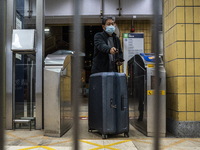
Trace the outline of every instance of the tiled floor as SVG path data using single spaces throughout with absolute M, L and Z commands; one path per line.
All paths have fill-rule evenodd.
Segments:
M 79 142 L 80 144 L 80 150 L 149 150 L 153 149 L 153 138 L 147 137 L 130 125 L 129 138 L 125 138 L 122 133 L 121 135 L 110 136 L 106 139 L 103 140 L 101 135 L 99 133 L 95 132 L 92 133 L 88 131 L 87 109 L 87 105 L 81 107 L 80 119 L 81 117 L 80 124 L 81 129 Z M 5 130 L 5 150 L 72 150 L 73 141 L 72 140 L 72 129 L 59 138 L 55 137 L 48 137 L 43 135 L 43 130 L 34 130 L 30 131 L 27 129 L 16 129 L 15 131 L 11 130 Z M 176 138 L 168 134 L 167 137 L 160 139 L 160 149 L 165 150 L 200 150 L 200 138 Z
M 144 135 L 131 126 L 130 127 L 129 138 L 125 138 L 123 135 L 109 136 L 109 138 L 104 140 L 102 139 L 100 134 L 96 133 L 91 133 L 87 131 L 87 120 L 80 120 L 81 127 L 80 140 L 80 150 L 149 150 L 153 149 L 153 138 L 144 136 Z M 19 129 L 14 131 L 12 130 L 7 130 L 5 133 L 6 142 L 5 150 L 72 150 L 72 130 L 69 130 L 66 134 L 59 138 L 55 137 L 51 137 L 43 136 L 43 130 L 31 130 L 33 131 Z M 167 137 L 161 139 L 161 149 L 164 150 L 200 150 L 200 138 L 176 138 L 168 135 Z

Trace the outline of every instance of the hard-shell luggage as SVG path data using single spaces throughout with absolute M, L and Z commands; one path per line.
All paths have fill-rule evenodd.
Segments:
M 97 130 L 102 134 L 102 138 L 107 138 L 107 135 L 112 134 L 119 134 L 124 133 L 124 137 L 128 137 L 129 127 L 129 112 L 127 90 L 127 82 L 126 75 L 123 73 L 109 72 L 104 72 L 102 73 L 97 73 L 93 74 L 90 76 L 89 87 L 89 120 L 89 131 L 96 130 Z

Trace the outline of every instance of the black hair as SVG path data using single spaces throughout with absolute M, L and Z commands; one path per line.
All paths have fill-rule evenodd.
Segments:
M 112 20 L 115 22 L 115 18 L 111 16 L 105 16 L 107 17 L 103 17 L 102 21 L 102 25 L 105 25 L 107 20 L 111 19 Z

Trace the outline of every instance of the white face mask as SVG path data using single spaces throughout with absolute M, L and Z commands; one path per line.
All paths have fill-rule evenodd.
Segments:
M 115 26 L 111 25 L 110 26 L 106 26 L 106 30 L 105 31 L 109 34 L 113 34 L 115 31 Z

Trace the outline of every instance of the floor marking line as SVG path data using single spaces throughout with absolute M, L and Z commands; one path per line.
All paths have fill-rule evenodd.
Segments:
M 27 138 L 29 138 L 42 137 L 44 136 L 40 135 L 37 135 L 35 136 L 31 136 Z
M 110 149 L 113 150 L 120 150 L 115 148 L 113 148 L 105 145 L 101 145 L 103 146 L 91 149 L 89 150 L 98 150 L 104 148 Z
M 97 146 L 101 147 L 102 145 L 94 143 L 88 141 L 80 140 L 80 141 L 88 144 Z
M 111 147 L 109 146 L 112 146 L 120 144 L 127 142 L 131 142 L 131 140 L 126 140 L 113 143 L 106 145 L 102 145 L 87 141 L 81 140 L 79 141 L 92 145 L 99 146 L 99 147 L 91 149 L 89 150 L 96 150 L 100 149 L 105 148 L 113 150 L 119 150 L 119 149 Z
M 135 139 L 131 139 L 131 141 L 142 142 L 140 143 L 152 144 L 152 142 L 140 141 L 142 140 Z
M 14 138 L 22 140 L 26 142 L 34 145 L 38 145 L 38 144 L 25 139 L 17 136 L 10 133 L 7 135 L 14 137 Z
M 45 146 L 33 146 L 35 147 L 31 147 L 20 149 L 18 150 L 28 150 L 38 148 L 43 148 L 47 150 L 55 150 L 55 149 Z
M 110 146 L 117 145 L 122 143 L 131 142 L 131 140 L 123 140 L 125 141 L 121 141 L 110 144 L 109 144 L 105 146 Z
M 65 141 L 59 142 L 48 144 L 45 146 L 50 146 L 58 144 L 71 142 L 73 140 L 69 140 Z
M 199 141 L 197 139 L 188 139 L 188 140 L 200 143 L 200 138 Z
M 164 149 L 169 148 L 176 145 L 184 142 L 188 140 L 184 139 L 181 139 L 181 140 L 175 142 L 166 146 L 161 146 L 161 149 Z

